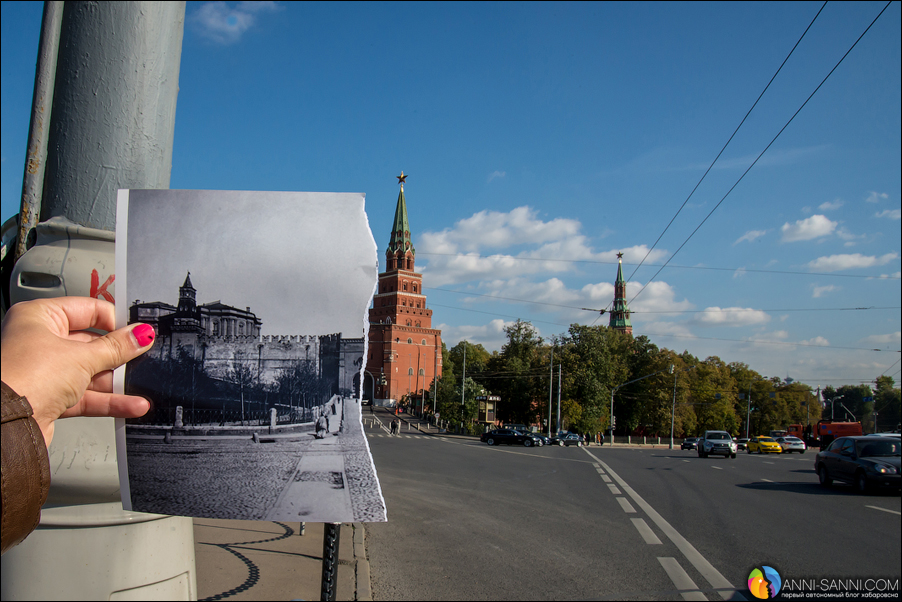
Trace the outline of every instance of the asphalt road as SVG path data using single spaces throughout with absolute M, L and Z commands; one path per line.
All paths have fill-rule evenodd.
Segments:
M 899 493 L 859 496 L 842 484 L 825 491 L 817 485 L 812 453 L 782 457 L 741 455 L 734 460 L 717 458 L 699 459 L 694 452 L 654 449 L 489 447 L 476 441 L 422 436 L 388 438 L 370 430 L 370 444 L 386 501 L 389 523 L 366 525 L 374 599 L 612 599 L 616 600 L 751 599 L 746 584 L 750 570 L 764 563 L 777 569 L 784 578 L 899 577 L 901 526 Z

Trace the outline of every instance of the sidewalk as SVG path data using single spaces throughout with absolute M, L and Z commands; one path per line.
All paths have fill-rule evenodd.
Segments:
M 323 523 L 306 523 L 304 535 L 300 535 L 300 523 L 226 520 L 194 518 L 194 526 L 198 600 L 321 600 Z M 363 523 L 341 525 L 339 543 L 336 600 L 371 600 L 369 565 L 365 553 Z

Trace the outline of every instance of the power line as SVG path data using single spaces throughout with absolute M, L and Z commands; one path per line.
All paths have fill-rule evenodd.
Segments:
M 423 287 L 424 290 L 436 291 L 508 301 L 593 312 L 602 312 L 607 311 L 598 309 L 536 301 L 465 291 L 460 291 L 436 287 Z M 901 310 L 902 306 L 884 307 L 871 306 L 867 307 L 825 308 L 788 308 L 766 309 L 744 308 L 724 308 L 717 311 L 729 313 L 754 311 L 765 312 L 790 312 L 843 311 L 888 310 Z M 709 309 L 703 310 L 666 310 L 654 311 L 630 310 L 630 314 L 669 314 L 692 313 L 708 313 Z
M 635 274 L 670 227 L 692 197 L 727 147 L 733 139 L 775 79 L 825 7 L 827 3 L 826 0 L 824 3 L 811 21 L 779 67 L 734 131 L 702 176 L 683 203 L 652 246 L 648 251 L 643 259 L 627 280 L 630 282 Z
M 643 264 L 647 267 L 666 267 L 670 269 L 704 270 L 717 271 L 774 274 L 814 276 L 873 279 L 902 279 L 902 276 L 884 275 L 840 274 L 829 272 L 822 272 L 782 270 L 772 270 L 748 268 L 743 267 L 737 268 L 706 266 L 695 266 L 660 264 Z M 518 261 L 533 261 L 583 264 L 610 265 L 617 265 L 618 261 L 585 260 L 550 258 L 522 257 L 503 254 L 497 254 L 488 256 L 471 253 L 434 253 L 418 251 L 418 256 L 440 256 L 463 257 L 479 259 L 491 259 L 495 258 Z M 625 265 L 639 265 L 626 263 Z
M 698 340 L 711 340 L 715 341 L 794 346 L 810 347 L 817 348 L 835 350 L 853 350 L 883 352 L 898 352 L 900 350 L 872 348 L 863 348 L 843 346 L 825 345 L 819 345 L 801 342 L 775 341 L 748 339 L 733 339 L 709 337 L 703 337 L 691 335 L 683 335 L 645 332 L 641 335 L 648 336 L 654 336 L 676 338 L 682 338 Z M 518 316 L 514 316 L 484 311 L 432 303 L 431 306 L 444 307 L 464 311 L 517 319 L 530 323 L 537 322 L 565 327 L 571 326 L 573 324 L 564 324 L 538 320 L 526 320 Z M 596 315 L 596 322 L 598 318 Z
M 647 286 L 681 250 L 691 239 L 736 187 L 785 130 L 807 104 L 860 41 L 864 36 L 890 5 L 892 0 L 890 0 L 836 64 L 780 130 L 743 173 L 739 178 L 701 222 L 664 264 L 640 290 L 630 301 L 634 301 L 636 297 L 644 291 Z

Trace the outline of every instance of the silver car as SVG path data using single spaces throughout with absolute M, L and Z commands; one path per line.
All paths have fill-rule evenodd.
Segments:
M 780 444 L 783 453 L 788 453 L 797 452 L 801 454 L 805 453 L 807 446 L 802 440 L 796 437 L 787 436 L 783 437 L 776 437 L 776 442 Z

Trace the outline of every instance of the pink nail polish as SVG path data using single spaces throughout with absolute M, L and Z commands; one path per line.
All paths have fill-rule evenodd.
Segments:
M 155 333 L 153 327 L 148 324 L 140 324 L 131 331 L 141 348 L 149 345 L 155 340 Z

